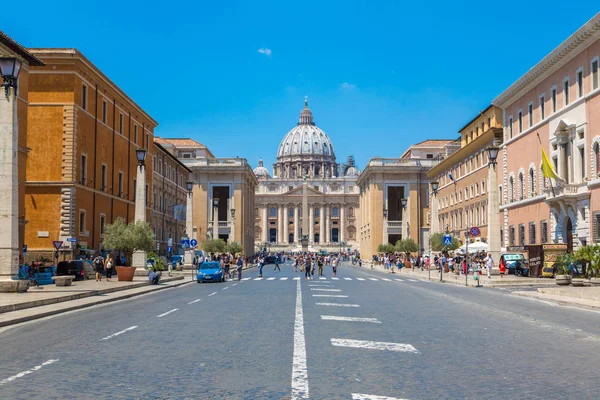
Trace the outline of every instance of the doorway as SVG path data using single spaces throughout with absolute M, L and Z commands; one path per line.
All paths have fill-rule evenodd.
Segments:
M 567 252 L 570 253 L 573 251 L 573 226 L 570 218 L 568 216 L 566 219 L 566 235 L 565 235 L 567 247 Z

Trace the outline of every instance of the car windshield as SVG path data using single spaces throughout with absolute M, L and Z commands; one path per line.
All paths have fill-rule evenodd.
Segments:
M 219 269 L 220 267 L 221 266 L 215 263 L 204 263 L 200 265 L 199 269 L 202 270 L 208 270 Z

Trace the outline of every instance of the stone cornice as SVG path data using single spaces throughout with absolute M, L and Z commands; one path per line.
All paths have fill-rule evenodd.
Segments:
M 494 105 L 505 108 L 522 96 L 529 87 L 534 86 L 571 60 L 577 55 L 582 47 L 591 44 L 600 37 L 600 12 L 567 39 L 507 89 L 492 101 Z

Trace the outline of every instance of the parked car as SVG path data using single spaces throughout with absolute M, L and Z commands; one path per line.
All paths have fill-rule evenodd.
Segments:
M 221 282 L 225 281 L 224 271 L 221 267 L 220 262 L 216 261 L 210 262 L 205 262 L 201 264 L 198 269 L 197 276 L 197 282 L 199 283 L 211 281 L 212 282 Z
M 59 276 L 67 275 L 71 275 L 75 276 L 75 280 L 84 280 L 89 279 L 90 275 L 94 275 L 94 271 L 90 264 L 85 262 L 81 260 L 71 260 L 69 261 L 60 261 L 56 267 L 56 275 Z

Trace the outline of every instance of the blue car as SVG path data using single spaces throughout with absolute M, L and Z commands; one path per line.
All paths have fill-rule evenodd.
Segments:
M 205 262 L 201 264 L 198 269 L 197 276 L 197 282 L 199 283 L 211 281 L 212 282 L 221 282 L 225 281 L 224 271 L 221 267 L 220 262 Z

